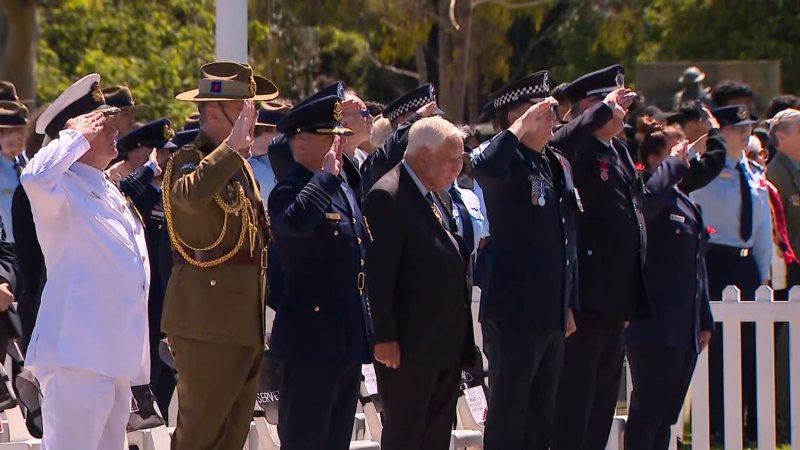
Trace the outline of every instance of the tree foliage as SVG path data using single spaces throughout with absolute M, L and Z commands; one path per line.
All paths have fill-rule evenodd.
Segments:
M 800 2 L 792 0 L 455 0 L 310 0 L 249 0 L 249 53 L 256 72 L 272 78 L 286 97 L 296 99 L 306 95 L 323 83 L 340 79 L 369 99 L 386 101 L 426 80 L 435 83 L 449 108 L 473 120 L 486 95 L 507 81 L 548 67 L 556 80 L 567 81 L 587 71 L 621 61 L 631 69 L 636 61 L 711 59 L 782 59 L 784 87 L 790 92 L 799 89 L 800 54 L 793 47 L 800 37 Z M 89 72 L 102 73 L 105 85 L 124 83 L 131 87 L 138 101 L 153 106 L 149 117 L 166 116 L 179 122 L 193 107 L 174 101 L 173 95 L 196 84 L 199 65 L 214 58 L 215 0 L 38 0 L 38 54 L 35 62 L 39 101 L 50 101 L 73 80 Z M 15 33 L 6 20 L 0 20 L 0 37 Z M 14 71 L 16 61 L 0 61 L 9 73 Z

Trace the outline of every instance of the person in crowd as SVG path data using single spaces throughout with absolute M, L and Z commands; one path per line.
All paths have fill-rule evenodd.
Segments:
M 649 317 L 651 313 L 650 301 L 645 287 L 644 268 L 646 248 L 646 233 L 642 209 L 644 189 L 628 149 L 617 136 L 622 131 L 627 107 L 633 103 L 635 94 L 624 87 L 624 67 L 616 65 L 578 77 L 565 89 L 572 102 L 572 120 L 555 133 L 550 145 L 563 152 L 573 169 L 575 187 L 581 192 L 584 211 L 578 218 L 578 250 L 580 312 L 575 317 L 577 331 L 566 340 L 564 362 L 560 376 L 555 412 L 554 450 L 576 450 L 604 448 L 607 442 L 615 408 L 623 358 L 623 329 L 627 321 Z
M 375 328 L 374 343 L 375 367 L 384 416 L 381 448 L 385 450 L 412 449 L 446 450 L 449 444 L 462 368 L 472 365 L 475 355 L 468 278 L 469 255 L 463 240 L 455 231 L 456 225 L 447 207 L 447 190 L 454 182 L 460 170 L 463 151 L 463 132 L 442 117 L 427 117 L 415 121 L 408 131 L 406 156 L 376 183 L 364 200 L 365 222 L 369 236 L 366 264 L 370 308 Z
M 137 104 L 134 100 L 131 90 L 128 86 L 120 85 L 105 87 L 103 93 L 106 99 L 108 105 L 119 108 L 121 112 L 117 121 L 120 135 L 123 136 L 135 128 L 138 120 L 140 120 L 142 115 L 150 109 L 149 105 L 141 104 Z
M 689 170 L 678 183 L 678 188 L 686 194 L 690 193 L 707 185 L 719 175 L 724 166 L 727 153 L 727 148 L 719 130 L 719 124 L 711 112 L 703 103 L 695 101 L 683 104 L 675 115 L 670 119 L 670 123 L 678 125 L 690 145 Z
M 781 287 L 787 289 L 796 285 L 800 285 L 800 263 L 795 255 L 793 259 L 791 249 L 800 249 L 800 110 L 791 108 L 777 113 L 770 121 L 770 141 L 777 150 L 776 156 L 768 165 L 767 177 L 777 190 L 784 215 L 776 214 L 776 218 L 781 218 L 777 225 L 783 224 L 778 231 L 778 239 L 779 254 L 785 261 L 785 281 Z M 776 286 L 772 286 L 779 289 L 779 297 L 785 298 L 787 293 L 782 291 Z
M 262 199 L 266 202 L 271 192 L 277 183 L 277 179 L 273 170 L 268 151 L 270 143 L 278 134 L 276 128 L 276 124 L 290 112 L 291 106 L 285 103 L 274 103 L 270 102 L 263 105 L 259 108 L 257 121 L 254 133 L 254 140 L 251 150 L 251 155 L 248 161 L 251 164 L 254 175 L 259 184 Z
M 26 362 L 40 383 L 43 396 L 43 447 L 76 450 L 120 448 L 124 443 L 131 402 L 131 386 L 149 382 L 149 354 L 147 338 L 147 298 L 150 276 L 143 224 L 116 186 L 105 178 L 103 171 L 116 155 L 115 140 L 118 134 L 113 115 L 120 110 L 105 104 L 98 74 L 91 74 L 79 80 L 66 89 L 37 120 L 36 132 L 47 135 L 47 143 L 23 170 L 20 180 L 29 197 L 47 269 L 47 278 Z
M 198 88 L 178 94 L 177 100 L 196 103 L 200 114 L 200 131 L 196 140 L 186 145 L 174 154 L 164 172 L 163 195 L 165 218 L 174 254 L 174 265 L 167 286 L 161 329 L 166 333 L 175 356 L 173 365 L 179 374 L 177 388 L 180 405 L 176 430 L 172 438 L 172 450 L 221 449 L 240 449 L 246 441 L 256 398 L 265 342 L 265 314 L 268 225 L 257 183 L 248 162 L 257 117 L 255 102 L 275 100 L 279 91 L 268 79 L 254 76 L 250 65 L 227 62 L 214 62 L 202 65 Z M 214 370 L 209 370 L 209 361 L 214 361 Z
M 709 236 L 699 209 L 677 186 L 678 181 L 689 174 L 689 143 L 679 129 L 644 119 L 645 134 L 641 147 L 646 192 L 644 206 L 648 237 L 646 285 L 655 311 L 652 318 L 632 322 L 625 332 L 627 356 L 633 383 L 625 432 L 625 449 L 665 450 L 669 448 L 672 424 L 678 421 L 699 353 L 703 351 L 710 341 L 714 327 L 708 295 L 704 256 Z
M 499 121 L 504 130 L 474 159 L 475 173 L 483 188 L 489 214 L 494 227 L 494 251 L 488 264 L 488 279 L 481 298 L 480 317 L 490 370 L 491 394 L 483 446 L 488 450 L 538 449 L 547 450 L 551 446 L 556 392 L 563 358 L 565 338 L 576 330 L 572 312 L 578 309 L 577 248 L 577 218 L 582 208 L 568 161 L 547 145 L 557 120 L 554 99 L 550 98 L 549 71 L 541 71 L 511 83 L 492 94 Z
M 0 218 L 4 223 L 7 239 L 10 243 L 14 243 L 12 208 L 13 195 L 20 183 L 19 180 L 20 174 L 27 161 L 24 155 L 24 144 L 28 122 L 28 109 L 22 103 L 10 101 L 0 101 Z
M 711 106 L 712 101 L 709 95 L 710 88 L 702 85 L 707 75 L 697 67 L 692 66 L 685 69 L 678 79 L 678 83 L 681 88 L 673 97 L 673 110 L 678 110 L 681 105 L 687 102 L 695 101 L 699 101 L 703 104 Z
M 148 298 L 149 339 L 150 353 L 150 387 L 161 412 L 166 416 L 175 387 L 175 377 L 171 368 L 166 365 L 159 356 L 160 341 L 167 336 L 161 330 L 161 323 L 164 300 L 164 294 L 168 278 L 163 277 L 159 265 L 162 239 L 169 239 L 164 214 L 162 189 L 163 173 L 168 161 L 178 147 L 170 140 L 176 136 L 169 119 L 161 118 L 134 129 L 117 141 L 117 145 L 139 151 L 146 148 L 150 153 L 148 161 L 136 172 L 120 182 L 121 189 L 131 200 L 145 225 L 145 239 L 148 249 L 151 280 Z
M 691 199 L 701 207 L 704 221 L 712 230 L 706 260 L 710 297 L 712 301 L 721 300 L 723 289 L 729 285 L 735 285 L 740 289 L 743 299 L 752 301 L 756 289 L 761 285 L 769 283 L 773 248 L 772 239 L 772 221 L 767 190 L 762 185 L 744 153 L 748 144 L 753 124 L 757 123 L 757 118 L 749 114 L 744 104 L 713 109 L 712 113 L 721 126 L 720 133 L 728 146 L 725 166 L 719 175 L 708 185 L 691 193 Z M 748 438 L 752 439 L 755 427 L 754 376 L 754 329 L 752 324 L 744 324 L 742 352 L 744 397 L 747 408 L 744 419 L 748 422 Z M 716 440 L 721 439 L 723 426 L 722 377 L 722 359 L 721 338 L 710 345 L 710 374 L 711 428 Z M 714 333 L 721 337 L 722 331 L 719 326 Z
M 744 106 L 749 114 L 755 114 L 756 105 L 755 104 L 755 94 L 751 87 L 745 83 L 737 81 L 725 80 L 717 84 L 711 93 L 712 102 L 714 107 L 717 108 L 728 106 L 739 105 Z
M 21 349 L 25 351 L 30 343 L 39 307 L 46 274 L 44 260 L 36 230 L 29 199 L 25 190 L 21 184 L 16 189 L 13 196 L 11 213 L 14 230 L 15 251 L 19 269 L 16 300 L 22 331 Z M 44 135 L 36 133 L 36 123 L 49 105 L 45 104 L 33 113 L 29 120 L 25 141 L 26 159 L 32 159 L 42 145 Z
M 342 151 L 355 165 L 359 170 L 362 165 L 371 152 L 366 151 L 371 149 L 370 141 L 372 125 L 374 118 L 371 114 L 369 109 L 364 101 L 357 96 L 355 92 L 350 91 L 345 93 L 345 101 L 342 105 L 342 125 L 351 129 L 354 134 L 345 138 L 342 143 Z
M 364 265 L 368 235 L 367 226 L 360 211 L 358 193 L 344 181 L 344 138 L 357 135 L 342 123 L 345 98 L 326 96 L 303 101 L 278 123 L 278 131 L 286 136 L 293 153 L 295 163 L 287 178 L 275 187 L 268 202 L 273 234 L 272 252 L 277 258 L 281 271 L 270 270 L 270 285 L 281 286 L 269 352 L 269 360 L 280 365 L 279 434 L 282 448 L 289 450 L 345 450 L 349 448 L 361 380 L 361 366 L 371 361 L 370 343 L 371 321 L 367 302 Z
M 571 114 L 572 104 L 570 98 L 566 95 L 565 90 L 569 83 L 562 83 L 552 89 L 551 96 L 558 102 L 558 106 L 556 110 L 557 122 L 563 124 L 569 122 L 572 118 Z
M 793 109 L 800 110 L 800 98 L 794 95 L 788 94 L 783 94 L 773 98 L 770 103 L 765 114 L 767 119 L 772 119 L 780 112 L 787 109 Z
M 770 145 L 775 148 L 775 155 L 767 165 L 767 177 L 773 211 L 775 254 L 773 259 L 772 284 L 777 300 L 788 300 L 789 289 L 800 284 L 800 259 L 796 253 L 800 247 L 800 110 L 792 108 L 779 111 L 769 122 Z M 776 397 L 777 408 L 778 436 L 781 442 L 786 441 L 789 435 L 789 412 L 788 331 L 785 323 L 777 324 L 776 355 L 777 392 Z
M 132 127 L 127 133 L 122 134 L 117 144 L 118 154 L 118 161 L 112 164 L 106 171 L 110 179 L 114 182 L 118 182 L 132 174 L 138 169 L 144 165 L 148 160 L 151 150 L 145 147 L 130 147 L 136 143 L 123 138 L 135 132 L 139 127 Z
M 403 94 L 385 107 L 383 117 L 388 120 L 391 125 L 393 132 L 383 145 L 368 158 L 361 167 L 362 183 L 362 191 L 365 196 L 374 184 L 384 175 L 394 168 L 402 160 L 408 144 L 408 132 L 412 124 L 419 119 L 436 115 L 444 115 L 443 111 L 438 108 L 436 100 L 435 90 L 432 84 L 426 84 Z

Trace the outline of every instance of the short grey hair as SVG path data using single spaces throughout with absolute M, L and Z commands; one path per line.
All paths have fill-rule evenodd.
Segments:
M 417 120 L 411 127 L 409 131 L 407 150 L 406 155 L 412 158 L 418 154 L 422 148 L 428 148 L 435 152 L 439 150 L 449 139 L 456 138 L 462 140 L 467 136 L 463 130 L 440 116 L 434 116 Z

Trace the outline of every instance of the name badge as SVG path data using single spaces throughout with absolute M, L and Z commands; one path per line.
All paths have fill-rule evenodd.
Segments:
M 681 223 L 684 223 L 686 219 L 684 218 L 686 217 L 675 214 L 670 214 L 670 220 Z
M 334 221 L 340 221 L 341 219 L 341 215 L 338 213 L 326 213 L 325 216 L 327 220 Z

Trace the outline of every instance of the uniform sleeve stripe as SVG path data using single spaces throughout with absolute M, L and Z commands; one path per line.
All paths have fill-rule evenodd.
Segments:
M 300 192 L 300 196 L 306 198 L 313 203 L 322 210 L 325 210 L 327 207 L 327 202 L 317 193 L 310 189 L 306 187 Z
M 321 198 L 328 199 L 325 201 L 330 202 L 331 200 L 331 196 L 321 188 L 314 184 L 310 183 L 306 185 L 306 188 L 310 189 L 319 194 L 323 197 Z

